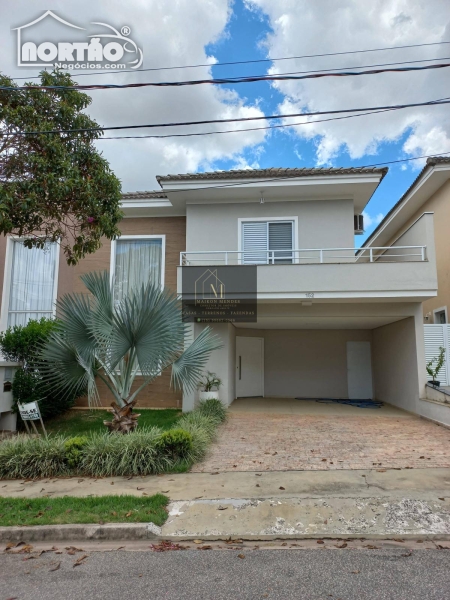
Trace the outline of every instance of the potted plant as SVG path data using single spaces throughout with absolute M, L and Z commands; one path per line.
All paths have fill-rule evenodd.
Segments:
M 211 399 L 219 399 L 219 389 L 222 384 L 222 380 L 214 373 L 208 371 L 200 380 L 197 386 L 200 391 L 199 396 L 200 401 Z
M 431 384 L 435 387 L 440 387 L 440 381 L 436 380 L 436 376 L 444 364 L 445 348 L 441 347 L 439 349 L 439 356 L 433 358 L 427 363 L 426 368 L 427 372 L 432 379 L 432 380 L 427 382 Z M 433 363 L 436 365 L 433 368 Z

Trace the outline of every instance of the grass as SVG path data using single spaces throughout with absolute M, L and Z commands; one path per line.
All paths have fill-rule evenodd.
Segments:
M 104 410 L 70 410 L 62 416 L 45 422 L 45 426 L 48 433 L 72 436 L 85 435 L 89 433 L 103 433 L 107 431 L 103 421 L 106 420 L 111 420 L 111 412 Z M 140 410 L 138 406 L 136 411 L 142 415 L 139 418 L 139 428 L 156 426 L 166 430 L 175 425 L 182 412 L 176 409 L 168 409 L 158 410 L 144 409 Z
M 2 526 L 20 526 L 70 524 L 107 523 L 124 522 L 130 523 L 145 522 L 152 522 L 159 526 L 163 525 L 167 518 L 166 507 L 170 499 L 160 493 L 149 497 L 136 497 L 128 495 L 118 496 L 111 495 L 107 496 L 83 498 L 73 497 L 27 499 L 17 498 L 0 498 L 0 519 Z

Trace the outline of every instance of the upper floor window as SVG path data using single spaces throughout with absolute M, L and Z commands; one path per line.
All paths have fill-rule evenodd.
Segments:
M 56 297 L 57 269 L 57 243 L 47 243 L 44 249 L 32 248 L 26 248 L 21 240 L 14 240 L 10 238 L 9 242 L 11 245 L 10 260 L 6 266 L 7 270 L 5 281 L 5 293 L 4 297 L 8 302 L 7 316 L 4 323 L 7 327 L 17 325 L 26 325 L 31 318 L 37 320 L 43 317 L 51 318 L 54 314 Z
M 269 264 L 292 263 L 294 258 L 293 254 L 294 244 L 294 225 L 293 221 L 287 220 L 276 220 L 274 221 L 246 221 L 242 222 L 242 262 L 245 264 Z
M 142 284 L 150 281 L 163 287 L 164 283 L 164 270 L 165 236 L 123 236 L 114 242 L 112 250 L 114 298 L 119 300 L 128 295 L 134 289 L 140 288 Z

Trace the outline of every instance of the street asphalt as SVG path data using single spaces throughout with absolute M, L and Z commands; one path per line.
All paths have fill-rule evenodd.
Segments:
M 31 555 L 3 553 L 0 557 L 0 600 L 38 600 L 42 599 L 87 600 L 104 598 L 121 600 L 147 598 L 154 600 L 180 600 L 198 598 L 205 600 L 237 599 L 242 600 L 276 599 L 335 600 L 416 600 L 447 600 L 450 596 L 450 551 L 439 549 L 416 550 L 398 549 L 334 549 L 257 549 L 243 548 L 239 550 L 200 550 L 169 551 L 162 553 L 143 551 L 83 552 L 55 554 L 51 552 L 29 559 Z

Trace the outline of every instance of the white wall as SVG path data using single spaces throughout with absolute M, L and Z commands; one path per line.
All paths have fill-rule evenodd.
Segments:
M 425 384 L 424 367 L 425 361 L 421 305 L 417 303 L 415 315 L 373 330 L 373 360 L 375 393 L 378 400 L 384 401 L 409 411 L 419 413 L 419 398 L 424 395 Z
M 186 208 L 187 214 L 186 251 L 205 250 L 238 250 L 238 218 L 298 217 L 298 248 L 345 247 L 354 248 L 354 208 L 352 200 L 318 200 L 316 201 L 292 201 L 260 204 L 247 202 L 231 204 L 188 204 Z
M 271 329 L 263 330 L 237 329 L 239 336 L 255 336 L 264 338 L 264 384 L 266 397 L 318 397 L 348 398 L 346 345 L 347 341 L 372 341 L 371 330 L 339 330 L 315 329 L 279 330 Z

